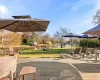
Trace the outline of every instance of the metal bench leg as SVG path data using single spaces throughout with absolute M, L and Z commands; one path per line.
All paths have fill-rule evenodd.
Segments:
M 82 53 L 82 57 L 84 60 L 84 53 Z
M 10 80 L 13 80 L 13 73 L 14 72 L 10 71 Z
M 36 73 L 34 73 L 34 80 L 36 80 Z
M 97 54 L 97 55 L 99 59 L 99 54 Z

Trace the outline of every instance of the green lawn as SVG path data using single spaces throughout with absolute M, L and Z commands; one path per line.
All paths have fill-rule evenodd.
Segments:
M 63 49 L 60 48 L 58 49 L 53 49 L 44 51 L 40 50 L 22 50 L 21 53 L 24 54 L 58 54 L 69 53 L 70 49 L 65 49 L 61 48 Z
M 19 55 L 19 57 L 28 58 L 61 58 L 61 55 L 59 54 L 67 53 L 65 54 L 69 53 L 70 50 L 68 49 L 61 48 L 57 49 L 53 49 L 45 51 L 39 50 L 22 50 L 21 53 L 23 53 Z
M 59 54 L 22 54 L 18 56 L 21 58 L 59 58 L 63 57 Z

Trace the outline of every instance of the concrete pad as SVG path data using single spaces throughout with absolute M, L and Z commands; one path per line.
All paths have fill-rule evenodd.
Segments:
M 84 59 L 75 60 L 70 58 L 66 59 L 61 59 L 45 58 L 39 58 L 35 59 L 31 58 L 20 58 L 18 59 L 17 70 L 17 74 L 19 74 L 19 72 L 23 66 L 30 66 L 37 67 L 37 72 L 36 76 L 37 80 L 100 80 L 100 59 L 98 59 L 98 63 L 94 63 L 94 59 L 86 59 L 82 60 Z M 27 80 L 31 80 L 33 78 L 32 75 L 27 75 L 25 79 Z

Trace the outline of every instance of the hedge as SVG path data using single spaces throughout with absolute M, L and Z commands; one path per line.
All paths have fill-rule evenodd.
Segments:
M 84 46 L 91 47 L 95 48 L 93 47 L 100 47 L 100 43 L 99 43 L 98 39 L 84 39 L 80 40 L 80 46 L 83 47 Z

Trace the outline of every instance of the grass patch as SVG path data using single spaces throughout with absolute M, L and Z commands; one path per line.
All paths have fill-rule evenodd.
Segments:
M 21 53 L 24 54 L 58 54 L 69 53 L 70 50 L 68 49 L 53 49 L 45 51 L 39 50 L 22 50 Z
M 36 50 L 31 50 L 33 49 L 29 50 L 22 50 L 21 53 L 23 53 L 19 55 L 19 57 L 26 58 L 61 58 L 61 55 L 59 54 L 68 53 L 69 53 L 70 49 L 65 49 L 61 48 L 63 49 L 59 48 L 57 49 L 56 47 L 56 49 L 46 50 L 48 51 Z
M 25 54 L 22 54 L 18 56 L 21 58 L 61 58 L 61 55 L 57 54 L 27 54 L 29 55 Z

